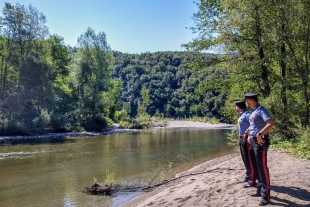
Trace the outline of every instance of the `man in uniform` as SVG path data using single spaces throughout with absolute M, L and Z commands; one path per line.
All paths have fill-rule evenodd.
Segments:
M 247 139 L 248 135 L 244 132 L 248 129 L 249 125 L 249 121 L 250 113 L 246 108 L 246 105 L 244 101 L 240 100 L 236 100 L 234 101 L 236 110 L 238 113 L 239 117 L 238 121 L 238 125 L 239 139 L 240 137 L 239 143 L 241 155 L 244 164 L 246 169 L 246 175 L 243 181 L 240 182 L 248 182 L 248 185 L 243 186 L 245 187 L 249 187 L 254 186 L 255 182 L 253 164 L 252 166 L 252 161 L 250 157 L 249 149 L 250 145 L 247 141 Z
M 249 133 L 248 142 L 250 143 L 250 147 L 254 152 L 255 157 L 253 165 L 255 173 L 257 176 L 258 182 L 257 187 L 257 191 L 250 196 L 261 196 L 262 198 L 259 203 L 260 206 L 268 205 L 270 202 L 270 183 L 269 170 L 267 166 L 267 153 L 270 142 L 269 141 L 269 136 L 268 132 L 275 126 L 275 124 L 270 115 L 267 109 L 259 104 L 257 99 L 258 94 L 250 93 L 245 93 L 244 95 L 247 106 L 251 108 L 252 112 L 249 121 L 250 125 L 245 133 Z

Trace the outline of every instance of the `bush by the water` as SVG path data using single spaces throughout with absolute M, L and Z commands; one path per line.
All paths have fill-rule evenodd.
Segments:
M 91 186 L 87 187 L 85 187 L 85 191 L 83 192 L 85 193 L 93 195 L 112 195 L 113 192 L 119 188 L 119 185 L 110 184 L 110 185 L 105 184 L 101 184 L 97 182 L 94 182 Z
M 86 119 L 82 124 L 82 127 L 87 131 L 100 131 L 105 127 L 108 125 L 107 120 L 105 118 L 97 116 L 93 117 L 91 117 Z

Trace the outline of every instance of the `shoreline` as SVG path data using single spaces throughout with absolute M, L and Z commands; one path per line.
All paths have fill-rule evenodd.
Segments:
M 245 169 L 241 159 L 240 153 L 236 153 L 228 155 L 210 160 L 200 164 L 184 172 L 177 174 L 179 178 L 166 184 L 159 186 L 148 192 L 143 192 L 143 194 L 119 206 L 122 207 L 164 206 L 253 206 L 257 206 L 261 197 L 251 197 L 250 194 L 255 192 L 257 188 L 244 188 L 245 183 L 239 183 L 239 181 L 244 179 Z M 270 206 L 310 206 L 310 160 L 301 160 L 286 153 L 278 149 L 268 149 L 268 165 L 271 179 L 271 201 Z
M 7 140 L 13 140 L 34 139 L 55 138 L 55 139 L 71 137 L 79 137 L 83 136 L 87 137 L 94 136 L 104 135 L 120 133 L 136 132 L 145 130 L 147 129 L 124 129 L 119 127 L 119 124 L 114 124 L 107 127 L 101 132 L 75 132 L 55 133 L 51 133 L 42 135 L 20 136 L 0 136 L 0 141 Z M 160 127 L 151 127 L 154 128 L 203 128 L 207 129 L 214 128 L 233 128 L 234 126 L 235 125 L 222 123 L 216 124 L 212 124 L 203 122 L 189 121 L 168 121 L 166 126 Z

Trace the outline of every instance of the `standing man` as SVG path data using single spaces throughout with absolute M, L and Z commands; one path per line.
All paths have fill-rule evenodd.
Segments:
M 275 124 L 270 115 L 267 109 L 259 104 L 257 99 L 258 94 L 250 93 L 245 93 L 244 95 L 247 106 L 251 108 L 252 112 L 249 121 L 250 125 L 245 133 L 249 133 L 248 142 L 250 143 L 250 147 L 254 152 L 255 157 L 253 165 L 254 166 L 254 170 L 258 180 L 257 189 L 256 193 L 250 195 L 252 196 L 261 196 L 262 198 L 259 203 L 260 206 L 268 205 L 270 202 L 270 183 L 269 170 L 267 166 L 267 152 L 270 144 L 268 132 L 275 126 Z
M 238 125 L 239 139 L 240 137 L 239 143 L 241 155 L 244 164 L 246 169 L 246 175 L 243 181 L 240 182 L 246 182 L 249 184 L 244 187 L 249 187 L 253 186 L 255 181 L 254 176 L 254 171 L 250 157 L 249 149 L 250 145 L 247 141 L 247 139 L 248 135 L 246 134 L 245 133 L 249 126 L 249 118 L 251 114 L 250 113 L 246 108 L 246 106 L 245 101 L 239 100 L 235 100 L 234 102 L 236 106 L 235 105 L 236 110 L 238 113 L 239 117 L 238 121 Z

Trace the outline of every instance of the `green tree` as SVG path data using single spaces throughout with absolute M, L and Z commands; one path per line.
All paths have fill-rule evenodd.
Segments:
M 17 2 L 15 6 L 9 3 L 5 3 L 5 5 L 2 11 L 3 16 L 1 18 L 2 34 L 5 38 L 5 42 L 4 46 L 6 50 L 5 58 L 2 63 L 4 66 L 3 75 L 1 80 L 2 84 L 1 83 L 4 98 L 7 97 L 9 91 L 17 85 L 19 80 L 19 69 L 22 63 L 27 56 L 32 52 L 39 52 L 43 50 L 43 46 L 42 42 L 48 33 L 48 29 L 45 25 L 46 19 L 45 15 L 37 10 L 36 8 L 31 5 L 28 6 L 28 8 Z
M 43 124 L 42 120 L 50 120 L 50 113 L 53 109 L 54 105 L 54 93 L 51 80 L 50 82 L 51 67 L 45 58 L 37 53 L 30 53 L 23 62 L 20 68 L 20 84 L 5 100 L 2 104 L 4 114 L 4 118 L 8 119 L 8 124 L 19 123 L 25 127 L 21 133 L 29 134 L 33 133 L 42 132 L 49 130 L 49 126 L 47 125 L 47 121 Z M 13 133 L 18 133 L 20 129 L 13 129 Z
M 309 124 L 309 112 L 310 114 L 309 101 L 309 64 L 310 52 L 309 54 L 310 46 L 310 32 L 310 19 L 309 15 L 310 9 L 310 2 L 306 1 L 295 2 L 285 1 L 285 3 L 278 1 L 277 2 L 279 16 L 278 19 L 282 20 L 281 31 L 282 31 L 281 36 L 284 46 L 286 46 L 288 55 L 283 57 L 288 61 L 283 63 L 291 67 L 293 70 L 299 77 L 302 89 L 302 93 L 304 101 L 304 112 L 302 118 L 303 127 L 307 127 Z
M 140 94 L 142 98 L 142 103 L 145 108 L 147 108 L 150 104 L 151 103 L 150 96 L 150 90 L 148 90 L 144 85 L 141 90 Z
M 39 12 L 36 8 L 31 5 L 27 7 L 17 2 L 15 6 L 9 3 L 5 3 L 0 19 L 1 35 L 0 42 L 1 58 L 0 89 L 1 93 L 0 98 L 1 106 L 3 114 L 2 118 L 6 124 L 7 130 L 11 125 L 19 126 L 24 129 L 20 133 L 33 133 L 36 131 L 45 130 L 49 127 L 47 125 L 49 118 L 49 114 L 53 108 L 54 93 L 51 81 L 51 66 L 47 60 L 45 51 L 46 45 L 45 38 L 48 33 L 48 28 L 45 26 L 46 18 L 43 13 Z M 40 123 L 39 119 L 44 120 L 45 125 L 36 126 L 36 123 Z M 14 133 L 19 132 L 17 127 L 15 131 L 12 127 Z
M 65 44 L 63 38 L 59 36 L 54 34 L 49 37 L 46 42 L 45 47 L 45 54 L 51 66 L 51 71 L 50 80 L 52 81 L 53 89 L 55 94 L 54 103 L 54 108 L 51 114 L 51 128 L 56 132 L 61 132 L 73 130 L 72 129 L 73 124 L 69 124 L 74 122 L 71 115 L 75 108 L 76 100 L 74 96 L 71 77 L 71 71 L 69 65 L 70 56 L 70 52 L 69 48 Z
M 113 120 L 115 120 L 115 114 L 116 110 L 121 110 L 122 108 L 121 94 L 123 90 L 122 85 L 122 81 L 121 81 L 118 79 L 115 78 L 110 80 L 111 84 L 110 82 L 109 90 L 104 94 L 104 101 L 108 107 L 106 107 L 106 111 L 105 114 Z
M 67 47 L 64 42 L 63 38 L 57 35 L 51 35 L 47 41 L 48 43 L 48 56 L 50 60 L 52 68 L 51 80 L 54 82 L 55 86 L 56 87 L 63 84 L 64 80 L 63 79 L 67 77 L 70 73 L 68 61 L 70 56 L 70 53 Z
M 77 117 L 79 119 L 85 120 L 89 118 L 97 116 L 102 117 L 105 115 L 105 109 L 109 107 L 104 98 L 104 92 L 109 91 L 114 60 L 111 50 L 106 40 L 106 36 L 104 32 L 99 32 L 97 35 L 94 30 L 88 27 L 87 31 L 78 38 L 79 48 L 73 59 L 72 68 L 75 88 L 76 88 L 78 100 Z

